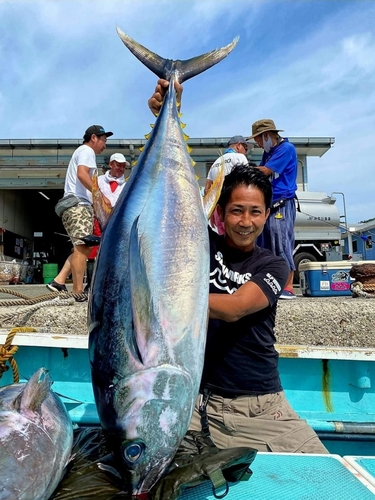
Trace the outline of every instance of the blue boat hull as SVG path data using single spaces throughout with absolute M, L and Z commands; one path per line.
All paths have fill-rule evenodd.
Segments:
M 373 455 L 375 446 L 375 352 L 369 349 L 322 348 L 297 346 L 278 346 L 280 357 L 279 367 L 283 387 L 290 402 L 299 415 L 307 420 L 320 436 L 330 452 L 345 455 Z M 53 390 L 60 395 L 74 423 L 83 426 L 99 425 L 99 421 L 92 389 L 86 336 L 66 336 L 43 333 L 33 334 L 18 334 L 14 343 L 20 347 L 15 357 L 19 368 L 22 383 L 26 380 L 40 367 L 47 367 L 54 382 Z M 0 385 L 6 385 L 13 382 L 11 370 L 5 372 L 0 380 Z M 5 342 L 6 333 L 0 333 L 0 345 Z

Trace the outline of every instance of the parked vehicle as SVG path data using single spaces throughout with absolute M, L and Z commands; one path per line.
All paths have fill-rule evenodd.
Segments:
M 322 261 L 333 261 L 342 260 L 343 256 L 343 247 L 342 234 L 340 228 L 340 216 L 338 208 L 333 197 L 329 197 L 326 193 L 322 192 L 297 191 L 298 202 L 297 205 L 297 214 L 295 226 L 295 237 L 294 260 L 296 268 L 295 277 L 295 281 L 299 281 L 299 266 L 303 263 Z

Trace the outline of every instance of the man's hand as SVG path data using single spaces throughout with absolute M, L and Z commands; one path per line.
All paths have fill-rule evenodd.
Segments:
M 164 98 L 169 85 L 168 81 L 163 79 L 159 79 L 156 86 L 154 93 L 148 101 L 148 105 L 153 114 L 157 116 L 160 111 L 162 104 Z M 183 87 L 177 82 L 175 82 L 175 86 L 177 102 L 179 103 L 181 102 Z

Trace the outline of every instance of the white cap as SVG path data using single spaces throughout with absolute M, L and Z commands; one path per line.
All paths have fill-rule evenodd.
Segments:
M 115 161 L 116 161 L 119 163 L 126 163 L 126 166 L 130 166 L 130 163 L 126 160 L 125 156 L 121 153 L 113 153 L 110 158 L 110 162 Z

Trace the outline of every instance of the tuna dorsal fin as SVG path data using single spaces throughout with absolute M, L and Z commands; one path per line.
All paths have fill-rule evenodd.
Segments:
M 21 413 L 25 410 L 31 410 L 35 412 L 39 412 L 42 404 L 49 394 L 52 382 L 46 368 L 41 368 L 33 374 L 24 387 L 21 393 L 16 398 L 13 403 L 13 406 L 17 411 Z
M 177 80 L 181 83 L 203 72 L 219 62 L 227 56 L 234 48 L 238 44 L 239 37 L 237 37 L 230 43 L 224 47 L 217 49 L 196 57 L 186 60 L 172 60 L 163 58 L 140 44 L 127 35 L 120 29 L 120 28 L 116 28 L 118 33 L 125 46 L 147 67 L 160 78 L 170 80 L 173 72 L 177 75 Z

